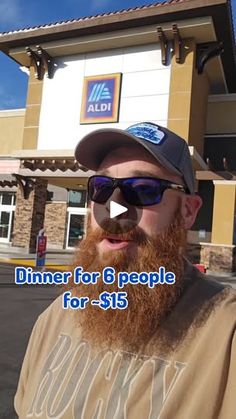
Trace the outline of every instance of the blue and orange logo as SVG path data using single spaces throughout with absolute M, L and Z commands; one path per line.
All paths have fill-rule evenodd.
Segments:
M 84 80 L 84 84 L 80 122 L 83 123 L 118 122 L 119 106 L 120 95 L 121 79 L 121 73 L 116 74 L 98 76 L 86 77 Z

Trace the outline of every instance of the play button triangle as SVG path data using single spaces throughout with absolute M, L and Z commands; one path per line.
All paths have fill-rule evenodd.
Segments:
M 110 201 L 110 218 L 114 218 L 122 214 L 123 213 L 127 212 L 128 210 L 127 208 L 119 204 L 114 201 Z

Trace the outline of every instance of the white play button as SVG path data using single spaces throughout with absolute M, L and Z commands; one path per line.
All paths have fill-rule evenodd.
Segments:
M 142 207 L 130 206 L 129 207 L 127 203 L 128 208 L 122 205 L 115 202 L 111 199 L 105 203 L 107 204 L 100 204 L 94 203 L 93 208 L 93 213 L 97 223 L 101 229 L 111 234 L 120 234 L 129 232 L 137 227 L 142 217 Z
M 114 218 L 118 216 L 123 213 L 127 212 L 128 210 L 127 208 L 113 201 L 110 201 L 110 218 Z

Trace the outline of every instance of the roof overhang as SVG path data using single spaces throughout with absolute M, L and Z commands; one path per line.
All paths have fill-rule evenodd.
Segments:
M 136 45 L 142 43 L 157 42 L 156 27 L 160 25 L 168 31 L 172 23 L 177 23 L 183 37 L 195 37 L 198 43 L 209 42 L 213 37 L 215 41 L 223 42 L 224 51 L 220 58 L 214 59 L 214 71 L 222 72 L 222 67 L 227 86 L 228 92 L 236 92 L 236 78 L 231 75 L 236 73 L 235 45 L 230 4 L 228 0 L 187 0 L 179 2 L 174 2 L 145 6 L 139 8 L 127 10 L 60 23 L 53 24 L 0 34 L 0 49 L 17 61 L 22 65 L 29 65 L 29 59 L 25 52 L 26 45 L 33 48 L 38 44 L 53 56 L 70 55 L 75 53 L 92 51 L 100 49 L 108 49 L 126 45 Z M 207 28 L 204 18 L 210 18 L 212 27 Z M 210 73 L 212 73 L 209 62 L 208 67 Z M 199 29 L 195 23 L 199 20 Z M 189 25 L 191 20 L 193 26 Z
M 21 150 L 13 152 L 12 157 L 19 159 L 20 163 L 17 174 L 25 177 L 38 178 L 44 178 L 51 184 L 67 188 L 72 186 L 76 188 L 84 187 L 86 186 L 88 177 L 94 174 L 94 172 L 87 169 L 77 162 L 74 157 L 74 150 Z
M 61 40 L 55 40 L 42 43 L 39 45 L 48 52 L 50 56 L 54 57 L 65 56 L 70 56 L 76 54 L 102 50 L 106 49 L 106 50 L 131 46 L 154 43 L 158 42 L 157 31 L 157 24 L 126 29 L 93 35 L 79 36 L 73 38 L 69 38 Z M 217 41 L 216 33 L 215 32 L 213 22 L 211 17 L 205 17 L 203 18 L 199 18 L 174 21 L 178 26 L 182 38 L 195 38 L 197 43 L 201 43 Z M 9 55 L 24 66 L 30 66 L 30 57 L 26 54 L 25 45 L 18 47 L 14 47 L 9 50 Z M 161 25 L 167 39 L 173 39 L 172 30 L 173 22 L 168 22 Z M 36 51 L 36 44 L 30 44 L 31 48 Z
M 236 181 L 236 172 L 221 171 L 219 172 L 208 170 L 204 170 L 206 171 L 196 171 L 196 179 L 199 180 L 205 180 L 212 181 L 216 180 L 225 181 L 225 180 L 230 181 Z
M 89 170 L 79 164 L 74 158 L 74 150 L 19 150 L 8 156 L 0 156 L 0 180 L 2 182 L 11 180 L 11 186 L 15 186 L 15 179 L 9 174 L 15 174 L 29 178 L 43 178 L 51 184 L 65 188 L 78 189 L 86 187 L 88 177 L 93 175 L 94 171 Z M 209 166 L 205 162 L 193 146 L 189 146 L 189 149 L 195 174 L 197 180 L 225 180 L 236 181 L 236 173 L 227 171 L 219 172 L 213 170 L 209 170 Z M 0 186 L 9 186 L 6 182 Z
M 78 170 L 81 177 L 90 177 L 94 172 L 87 169 L 78 163 L 74 156 L 74 150 L 18 150 L 11 153 L 11 158 L 16 159 L 19 169 L 18 173 L 28 177 L 30 175 L 47 177 L 62 176 L 76 177 L 78 174 Z M 208 167 L 200 155 L 193 146 L 189 146 L 189 150 L 192 160 L 194 170 L 206 170 Z
M 117 48 L 121 48 L 138 45 L 152 44 L 158 42 L 157 31 L 157 25 L 149 25 L 136 28 L 122 30 L 99 34 L 95 36 L 91 35 L 69 39 L 47 42 L 40 45 L 51 57 L 70 56 L 97 51 L 102 51 Z M 183 39 L 194 38 L 197 44 L 201 44 L 211 42 L 216 42 L 217 38 L 211 16 L 186 20 L 176 21 L 180 34 Z M 217 93 L 225 93 L 227 89 L 223 68 L 220 56 L 216 57 L 207 64 L 206 69 L 210 83 L 212 92 Z M 30 67 L 30 58 L 26 53 L 25 47 L 18 47 L 10 50 L 9 55 L 22 66 Z M 173 39 L 172 21 L 161 25 L 167 39 Z M 31 49 L 36 51 L 36 45 L 30 45 Z
M 81 189 L 86 187 L 88 177 L 93 175 L 95 173 L 87 169 L 80 165 L 74 158 L 74 150 L 19 150 L 8 156 L 0 156 L 0 190 L 4 189 L 4 191 L 16 186 L 18 181 L 18 176 L 24 178 L 33 179 L 42 178 L 48 181 L 49 184 L 70 189 Z
M 9 192 L 15 192 L 17 189 L 17 182 L 13 175 L 7 174 L 0 174 L 0 191 Z

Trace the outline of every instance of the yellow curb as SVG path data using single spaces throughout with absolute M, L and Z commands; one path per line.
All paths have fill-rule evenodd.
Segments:
M 5 263 L 12 264 L 20 266 L 27 266 L 36 267 L 35 265 L 35 261 L 33 260 L 22 259 L 6 258 L 0 258 L 0 263 Z M 69 269 L 69 265 L 54 265 L 45 263 L 47 264 L 43 267 L 37 267 L 40 268 L 50 268 L 56 270 L 61 270 L 65 271 Z

